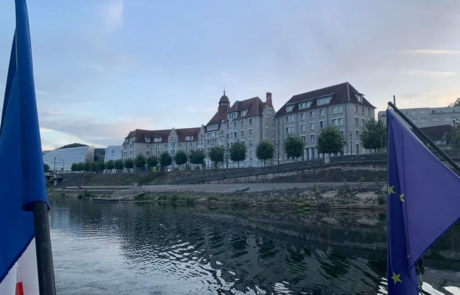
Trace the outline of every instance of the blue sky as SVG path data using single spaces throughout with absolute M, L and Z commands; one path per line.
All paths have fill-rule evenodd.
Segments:
M 347 81 L 364 94 L 380 111 L 395 94 L 400 107 L 446 106 L 460 96 L 460 4 L 457 0 L 447 1 L 414 0 L 402 1 L 360 1 L 257 0 L 234 1 L 196 0 L 192 1 L 120 0 L 65 1 L 47 0 L 34 1 L 28 0 L 37 98 L 43 149 L 49 149 L 74 142 L 98 145 L 120 144 L 129 131 L 136 128 L 157 129 L 192 127 L 207 123 L 215 111 L 224 86 L 231 102 L 257 96 L 264 98 L 266 92 L 272 92 L 275 108 L 279 108 L 293 95 Z M 15 25 L 14 0 L 0 1 L 0 91 L 3 95 L 10 49 Z

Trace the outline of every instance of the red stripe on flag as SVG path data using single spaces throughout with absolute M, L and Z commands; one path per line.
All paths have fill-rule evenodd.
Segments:
M 24 295 L 23 284 L 22 282 L 18 282 L 17 284 L 16 282 L 16 288 L 15 295 Z

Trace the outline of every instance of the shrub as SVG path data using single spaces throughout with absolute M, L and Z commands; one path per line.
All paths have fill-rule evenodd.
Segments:
M 167 200 L 168 198 L 168 196 L 164 194 L 160 196 L 159 195 L 158 200 Z
M 82 194 L 81 192 L 78 196 L 78 199 L 88 199 L 96 197 L 96 194 L 95 194 L 90 191 L 84 190 Z
M 301 204 L 300 207 L 301 208 L 305 208 L 310 206 L 310 203 L 309 202 L 305 202 Z
M 219 201 L 220 199 L 216 196 L 210 196 L 206 199 L 209 201 Z
M 377 200 L 379 205 L 383 205 L 386 204 L 386 194 L 382 193 L 380 195 L 379 193 Z

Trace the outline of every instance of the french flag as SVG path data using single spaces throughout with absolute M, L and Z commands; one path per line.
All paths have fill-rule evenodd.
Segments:
M 32 60 L 32 56 L 27 7 L 24 0 L 16 0 L 16 29 L 14 35 L 7 76 L 0 129 L 0 176 L 0 295 L 45 295 L 43 286 L 48 287 L 42 281 L 44 271 L 38 269 L 44 256 L 51 262 L 46 265 L 52 276 L 51 283 L 54 291 L 54 274 L 52 269 L 52 258 L 37 253 L 36 248 L 43 249 L 43 243 L 36 244 L 36 240 L 41 240 L 41 233 L 45 231 L 49 238 L 49 228 L 47 222 L 38 222 L 47 218 L 47 211 L 49 204 L 47 196 L 36 103 Z M 36 209 L 41 207 L 45 213 L 45 218 L 40 219 Z M 52 249 L 47 245 L 50 254 Z

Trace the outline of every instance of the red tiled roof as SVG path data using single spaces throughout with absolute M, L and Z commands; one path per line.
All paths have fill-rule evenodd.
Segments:
M 238 112 L 238 117 L 235 119 L 240 119 L 241 117 L 241 111 L 245 110 L 249 110 L 248 111 L 245 117 L 262 116 L 264 107 L 268 104 L 264 102 L 258 97 L 254 97 L 252 98 L 241 101 L 235 101 L 235 102 L 227 112 L 228 113 Z M 227 117 L 225 117 L 225 121 L 228 121 Z
M 316 90 L 296 95 L 295 95 L 276 113 L 276 117 L 286 115 L 286 105 L 296 104 L 290 113 L 295 113 L 299 111 L 298 107 L 298 103 L 305 101 L 312 100 L 312 105 L 308 108 L 301 111 L 314 109 L 321 108 L 325 106 L 331 106 L 346 103 L 353 103 L 361 105 L 375 109 L 375 108 L 367 99 L 363 97 L 363 102 L 359 102 L 355 96 L 357 94 L 364 95 L 357 91 L 352 85 L 347 82 L 343 83 Z M 316 98 L 332 95 L 332 98 L 329 104 L 325 105 L 318 106 Z
M 193 136 L 193 140 L 190 141 L 196 141 L 198 140 L 198 136 L 201 128 L 197 127 L 195 128 L 191 128 L 175 129 L 176 132 L 178 136 L 178 141 L 181 142 L 185 142 L 186 140 L 186 136 Z

